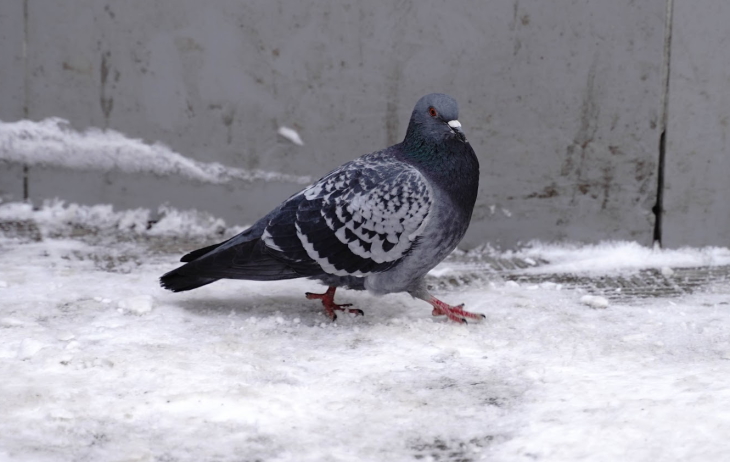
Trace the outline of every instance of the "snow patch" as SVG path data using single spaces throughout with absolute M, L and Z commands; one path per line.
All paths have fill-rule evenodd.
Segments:
M 609 301 L 604 297 L 600 296 L 588 295 L 583 295 L 580 300 L 581 303 L 595 309 L 606 309 L 609 305 Z
M 500 258 L 519 258 L 550 262 L 524 271 L 537 274 L 552 273 L 609 274 L 653 268 L 659 269 L 666 276 L 673 274 L 672 268 L 679 268 L 730 265 L 730 249 L 723 247 L 660 249 L 643 246 L 635 242 L 619 241 L 609 241 L 591 245 L 531 243 L 524 249 L 517 251 L 510 251 L 499 254 Z
M 24 326 L 26 323 L 23 321 L 16 318 L 8 317 L 3 317 L 5 318 L 0 318 L 0 326 L 5 327 L 15 327 Z
M 56 338 L 61 341 L 65 341 L 67 342 L 72 340 L 76 337 L 73 333 L 66 331 L 65 332 L 61 332 L 57 333 Z
M 17 355 L 17 359 L 22 360 L 27 360 L 31 358 L 37 354 L 41 350 L 47 346 L 43 343 L 39 341 L 35 340 L 31 338 L 27 338 L 22 340 L 19 346 Z
M 225 233 L 226 227 L 224 220 L 216 218 L 209 214 L 195 210 L 183 211 L 166 206 L 162 206 L 157 210 L 161 217 L 147 232 L 149 235 L 164 236 L 177 236 L 181 235 L 190 236 L 215 234 L 219 235 Z
M 278 134 L 287 139 L 296 145 L 303 146 L 304 144 L 298 132 L 291 128 L 285 126 L 281 126 L 278 130 Z
M 118 307 L 125 312 L 127 312 L 138 315 L 141 315 L 149 313 L 153 310 L 155 302 L 153 297 L 149 295 L 139 295 L 137 296 L 127 298 L 118 302 Z

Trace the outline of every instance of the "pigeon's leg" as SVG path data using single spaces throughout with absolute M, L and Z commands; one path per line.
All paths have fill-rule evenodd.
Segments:
M 463 304 L 455 306 L 448 305 L 432 296 L 427 300 L 433 307 L 432 316 L 439 316 L 444 315 L 452 321 L 460 323 L 468 323 L 465 318 L 469 318 L 479 320 L 484 319 L 485 315 L 478 313 L 473 313 L 463 310 Z
M 364 312 L 359 309 L 345 308 L 353 305 L 351 304 L 334 304 L 334 295 L 337 288 L 331 285 L 324 294 L 305 293 L 306 299 L 320 299 L 324 307 L 326 313 L 334 322 L 337 318 L 337 315 L 335 314 L 335 310 L 345 311 L 349 313 L 352 313 L 363 316 Z

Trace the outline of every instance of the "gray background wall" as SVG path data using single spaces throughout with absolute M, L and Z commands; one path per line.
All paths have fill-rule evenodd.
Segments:
M 0 121 L 65 117 L 78 129 L 92 126 L 113 129 L 150 142 L 161 141 L 180 154 L 202 161 L 319 177 L 340 163 L 402 140 L 413 103 L 432 90 L 449 93 L 461 103 L 460 119 L 481 163 L 481 186 L 474 221 L 464 244 L 471 246 L 486 242 L 506 248 L 531 239 L 594 241 L 625 238 L 649 245 L 653 238 L 665 90 L 667 0 L 624 1 L 578 0 L 413 1 L 335 2 L 144 0 L 113 2 L 97 0 L 7 0 L 0 7 Z M 675 0 L 670 73 L 664 235 L 668 245 L 730 245 L 728 206 L 727 111 L 729 7 L 721 0 Z M 120 207 L 155 207 L 160 203 L 205 209 L 233 223 L 248 224 L 302 186 L 288 183 L 239 182 L 222 186 L 204 185 L 174 178 L 33 168 L 29 172 L 29 195 L 34 201 L 52 196 L 83 203 L 111 202 Z M 0 163 L 0 195 L 22 198 L 22 167 Z M 297 129 L 306 144 L 300 148 L 275 133 L 281 124 Z
M 666 187 L 664 201 L 664 242 L 673 247 L 691 244 L 730 246 L 730 146 L 728 142 L 730 115 L 730 2 L 719 0 L 675 0 L 672 45 L 667 141 Z

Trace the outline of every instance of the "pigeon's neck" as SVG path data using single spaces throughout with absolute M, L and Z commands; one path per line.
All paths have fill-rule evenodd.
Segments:
M 409 163 L 417 167 L 428 176 L 433 178 L 442 177 L 446 178 L 467 176 L 468 171 L 474 169 L 476 160 L 470 145 L 456 138 L 444 139 L 437 142 L 424 137 L 412 136 L 407 136 L 401 144 L 401 156 Z
M 471 211 L 475 201 L 478 187 L 479 175 L 479 168 L 478 161 L 470 145 L 455 138 L 435 143 L 416 137 L 406 138 L 401 145 L 400 154 L 404 160 L 415 167 L 434 184 L 438 186 L 452 198 L 457 206 L 463 207 Z

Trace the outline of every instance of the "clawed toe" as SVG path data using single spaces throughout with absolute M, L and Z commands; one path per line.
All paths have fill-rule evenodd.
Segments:
M 444 315 L 451 321 L 464 324 L 468 324 L 467 318 L 478 320 L 486 319 L 486 316 L 480 313 L 473 313 L 463 310 L 464 303 L 454 306 L 449 305 L 433 297 L 429 301 L 433 307 L 432 316 L 440 316 Z
M 321 300 L 326 313 L 331 319 L 334 322 L 337 318 L 335 311 L 342 311 L 360 316 L 364 316 L 364 312 L 361 309 L 347 308 L 353 305 L 349 303 L 345 304 L 338 304 L 334 303 L 334 296 L 336 288 L 334 287 L 329 287 L 327 291 L 323 294 L 319 294 L 307 292 L 305 293 L 306 299 L 317 299 Z

